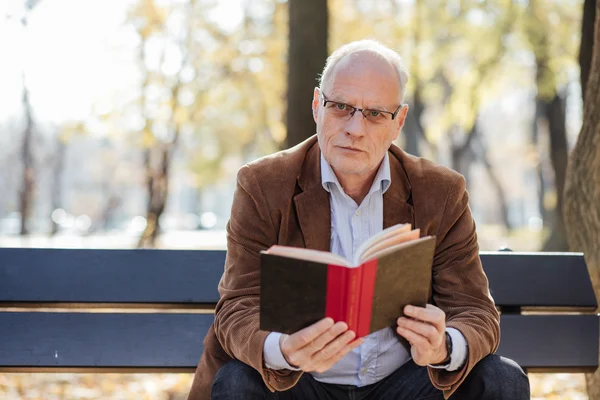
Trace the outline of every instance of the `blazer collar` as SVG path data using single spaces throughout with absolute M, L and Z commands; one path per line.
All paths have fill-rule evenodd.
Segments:
M 316 136 L 314 136 L 314 142 L 307 152 L 298 177 L 298 186 L 303 191 L 294 197 L 294 201 L 300 226 L 305 242 L 306 248 L 326 251 L 330 251 L 331 223 L 329 193 L 325 190 L 321 184 L 320 151 Z
M 397 146 L 392 144 L 388 151 L 390 163 L 391 177 L 391 183 L 389 188 L 383 196 L 384 209 L 383 212 L 383 227 L 384 229 L 399 223 L 411 223 L 412 227 L 415 228 L 414 212 L 412 202 L 412 189 L 405 168 L 407 157 L 405 153 Z

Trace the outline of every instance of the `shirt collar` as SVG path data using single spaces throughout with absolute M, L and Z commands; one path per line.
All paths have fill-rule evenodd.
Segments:
M 368 194 L 370 194 L 381 189 L 383 194 L 387 191 L 391 183 L 390 165 L 388 152 L 386 152 Z M 323 188 L 328 192 L 330 192 L 330 185 L 335 184 L 342 193 L 344 192 L 333 170 L 330 165 L 325 159 L 323 153 L 321 152 L 320 160 L 321 168 L 321 179 Z

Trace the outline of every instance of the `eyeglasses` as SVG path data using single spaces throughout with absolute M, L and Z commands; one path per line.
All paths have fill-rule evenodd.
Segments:
M 322 94 L 323 100 L 323 105 L 327 113 L 338 119 L 349 119 L 359 110 L 366 120 L 366 121 L 375 124 L 381 124 L 395 119 L 399 112 L 406 104 L 400 104 L 394 112 L 392 112 L 374 109 L 362 109 L 344 103 L 328 100 L 324 94 Z

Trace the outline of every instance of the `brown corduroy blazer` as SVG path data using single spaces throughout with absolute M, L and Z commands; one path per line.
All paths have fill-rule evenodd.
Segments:
M 259 331 L 259 252 L 275 244 L 330 251 L 330 209 L 329 194 L 321 187 L 320 152 L 317 140 L 314 136 L 295 147 L 260 159 L 240 168 L 231 214 L 227 227 L 227 254 L 224 273 L 219 285 L 221 298 L 216 307 L 215 321 L 204 340 L 205 348 L 197 370 L 188 400 L 209 400 L 212 382 L 218 369 L 232 357 L 257 369 L 270 391 L 285 390 L 296 384 L 302 373 L 288 370 L 274 370 L 266 368 L 263 361 L 263 344 L 269 332 Z M 422 235 L 436 235 L 436 241 L 430 302 L 446 312 L 447 326 L 459 329 L 468 343 L 468 358 L 462 369 L 453 372 L 427 368 L 433 385 L 443 391 L 446 399 L 452 394 L 477 362 L 497 349 L 500 334 L 499 317 L 489 292 L 488 282 L 481 265 L 474 222 L 470 212 L 464 178 L 456 172 L 429 161 L 406 154 L 393 144 L 389 150 L 391 173 L 391 185 L 384 195 L 384 228 L 400 223 L 410 223 L 421 230 Z

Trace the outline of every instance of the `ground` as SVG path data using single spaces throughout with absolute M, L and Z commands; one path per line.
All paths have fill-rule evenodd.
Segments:
M 86 400 L 90 399 L 133 400 L 185 400 L 193 378 L 193 374 L 47 374 L 0 374 L 0 398 L 6 400 Z M 531 400 L 588 400 L 585 391 L 585 382 L 583 374 L 530 374 L 532 393 Z

